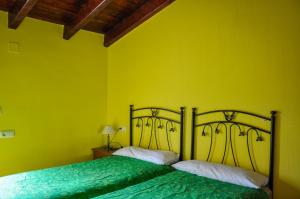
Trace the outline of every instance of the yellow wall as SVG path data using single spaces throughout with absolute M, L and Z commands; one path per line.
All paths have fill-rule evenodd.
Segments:
M 138 106 L 153 105 L 166 106 L 175 108 L 183 105 L 187 107 L 187 114 L 190 115 L 192 106 L 198 107 L 200 111 L 223 108 L 232 108 L 267 114 L 272 110 L 280 110 L 278 125 L 276 148 L 276 177 L 275 198 L 300 198 L 300 147 L 299 143 L 300 135 L 298 124 L 300 120 L 300 55 L 300 2 L 293 0 L 262 0 L 248 1 L 232 0 L 228 1 L 220 0 L 213 1 L 207 0 L 177 0 L 176 2 L 109 48 L 108 61 L 108 121 L 115 124 L 128 124 L 128 115 L 129 103 Z M 127 134 L 120 134 L 119 139 L 126 145 L 128 139 Z M 187 141 L 190 134 L 190 116 L 187 120 Z
M 68 41 L 62 39 L 63 26 L 56 25 L 27 18 L 17 30 L 8 30 L 7 25 L 7 14 L 0 11 L 0 104 L 4 112 L 0 116 L 0 130 L 9 129 L 15 129 L 16 137 L 12 139 L 0 139 L 0 176 L 27 170 L 41 168 L 89 159 L 91 158 L 91 148 L 97 146 L 101 143 L 101 137 L 98 132 L 99 128 L 106 122 L 106 92 L 107 50 L 101 46 L 103 38 L 97 34 L 81 31 Z M 8 53 L 8 42 L 18 42 L 20 46 L 20 54 Z
M 203 0 L 177 0 L 174 4 L 110 47 L 108 51 L 100 45 L 102 39 L 99 35 L 82 31 L 69 41 L 62 40 L 62 26 L 42 22 L 27 18 L 18 30 L 7 30 L 7 15 L 0 11 L 0 105 L 3 109 L 0 119 L 0 129 L 16 129 L 16 137 L 12 139 L 0 139 L 0 176 L 26 170 L 41 168 L 89 159 L 91 155 L 90 148 L 101 144 L 101 137 L 97 132 L 106 120 L 117 125 L 128 125 L 128 106 L 133 103 L 137 106 L 156 105 L 176 108 L 184 105 L 187 109 L 187 129 L 186 144 L 189 145 L 191 107 L 198 107 L 200 111 L 223 108 L 232 108 L 267 114 L 272 110 L 280 111 L 278 126 L 276 148 L 276 179 L 275 194 L 276 198 L 300 198 L 300 156 L 298 156 L 300 135 L 297 125 L 299 121 L 300 101 L 299 85 L 300 65 L 300 2 L 293 0 L 215 1 Z M 7 52 L 8 42 L 19 42 L 21 52 L 17 54 Z M 127 144 L 128 134 L 121 134 L 116 137 L 123 143 Z M 185 157 L 189 154 L 187 147 Z

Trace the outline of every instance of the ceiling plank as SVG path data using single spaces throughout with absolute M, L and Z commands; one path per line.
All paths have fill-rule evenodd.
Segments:
M 112 1 L 113 0 L 88 0 L 86 4 L 81 8 L 78 14 L 74 20 L 71 23 L 64 26 L 64 31 L 63 38 L 67 40 L 69 39 L 77 32 L 81 29 L 87 24 L 96 16 L 109 5 Z
M 108 47 L 138 26 L 167 6 L 176 0 L 148 0 L 135 11 L 130 15 L 122 20 L 112 28 L 105 34 L 104 41 L 104 47 Z
M 39 0 L 16 0 L 15 3 L 10 3 L 9 14 L 8 27 L 12 29 L 17 29 L 24 19 L 28 14 L 37 2 Z

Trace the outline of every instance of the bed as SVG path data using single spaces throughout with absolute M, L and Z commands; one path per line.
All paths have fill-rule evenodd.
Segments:
M 172 167 L 165 165 L 160 165 L 133 158 L 116 155 L 110 157 L 74 164 L 46 169 L 27 172 L 3 177 L 0 178 L 0 199 L 24 199 L 57 198 L 90 198 L 121 189 L 141 182 L 173 171 Z M 180 139 L 178 144 L 179 148 L 179 159 L 182 159 L 182 139 L 183 129 L 184 107 L 178 111 L 164 108 L 151 107 L 135 109 L 132 104 L 130 107 L 130 145 L 135 145 L 133 122 L 136 121 L 139 123 L 138 128 L 140 128 L 138 139 L 139 141 L 138 146 L 141 147 L 146 136 L 145 129 L 148 128 L 148 133 L 150 136 L 147 146 L 149 148 L 154 144 L 156 149 L 160 149 L 160 146 L 158 145 L 160 128 L 164 127 L 165 131 L 164 135 L 168 141 L 167 145 L 171 151 L 170 134 L 178 134 Z M 178 126 L 179 131 L 174 128 Z M 163 115 L 166 111 L 166 116 Z
M 93 199 L 119 199 L 123 198 L 130 199 L 136 199 L 140 198 L 147 199 L 149 198 L 154 199 L 158 198 L 161 199 L 201 199 L 203 198 L 208 199 L 220 198 L 224 199 L 243 198 L 264 199 L 268 198 L 267 193 L 260 189 L 258 190 L 218 181 L 207 178 L 196 176 L 196 175 L 181 171 L 175 171 L 161 176 L 159 176 L 148 181 L 114 192 L 109 193 L 95 198 Z
M 239 163 L 235 145 L 235 135 L 245 143 L 244 146 L 248 152 L 248 159 L 253 171 L 258 172 L 258 167 L 255 161 L 255 156 L 251 149 L 254 144 L 260 144 L 267 139 L 271 139 L 268 143 L 270 151 L 269 162 L 269 174 L 267 178 L 266 185 L 262 188 L 252 188 L 219 180 L 197 175 L 193 173 L 179 170 L 162 175 L 136 185 L 132 186 L 94 198 L 95 199 L 115 199 L 128 198 L 126 199 L 149 198 L 154 199 L 158 198 L 163 199 L 200 199 L 209 198 L 213 199 L 218 198 L 263 199 L 272 198 L 273 182 L 273 165 L 275 122 L 275 116 L 276 112 L 272 112 L 270 117 L 266 117 L 259 115 L 241 111 L 231 110 L 219 110 L 202 113 L 198 113 L 193 108 L 192 124 L 191 159 L 195 159 L 195 153 L 197 149 L 197 145 L 196 138 L 207 137 L 208 145 L 204 155 L 201 150 L 203 159 L 206 160 L 207 164 L 222 165 L 226 164 L 226 160 L 230 154 L 234 164 L 234 169 L 239 169 Z M 223 134 L 223 143 L 220 163 L 222 164 L 211 163 L 215 154 L 215 145 L 221 134 Z M 239 116 L 243 117 L 243 115 L 249 116 L 262 121 L 262 123 L 267 123 L 270 129 L 265 129 L 252 124 L 239 121 Z M 198 120 L 203 116 L 211 115 L 212 114 L 221 114 L 222 119 L 215 119 L 218 117 L 213 117 L 206 120 Z M 197 136 L 197 132 L 201 132 L 200 136 Z M 254 122 L 251 119 L 247 121 Z M 253 138 L 255 143 L 252 142 Z

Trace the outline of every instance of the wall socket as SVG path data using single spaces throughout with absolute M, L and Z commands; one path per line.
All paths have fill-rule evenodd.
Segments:
M 0 139 L 11 138 L 15 137 L 15 131 L 13 130 L 1 130 L 0 133 Z

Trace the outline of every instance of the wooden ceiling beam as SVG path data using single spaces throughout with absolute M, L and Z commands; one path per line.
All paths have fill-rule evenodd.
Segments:
M 77 32 L 81 29 L 88 23 L 103 10 L 113 1 L 111 0 L 87 0 L 87 2 L 80 10 L 77 16 L 71 23 L 64 26 L 64 29 L 63 38 L 67 40 L 69 39 Z
M 108 47 L 128 33 L 147 20 L 164 8 L 176 0 L 148 0 L 142 5 L 134 12 L 130 15 L 122 20 L 112 28 L 105 34 L 104 41 L 104 47 Z
M 9 3 L 12 5 L 9 5 L 9 10 L 8 27 L 12 29 L 17 29 L 18 27 L 31 10 L 37 2 L 39 0 L 16 0 L 15 3 Z

